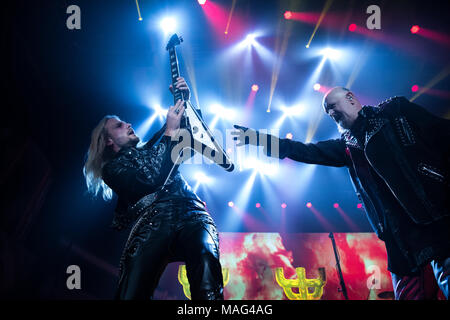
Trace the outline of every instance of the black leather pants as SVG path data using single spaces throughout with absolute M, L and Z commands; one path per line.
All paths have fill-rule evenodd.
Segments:
M 186 263 L 187 276 L 190 284 L 191 296 L 193 300 L 208 300 L 223 299 L 223 281 L 221 267 L 219 260 L 219 250 L 218 235 L 215 224 L 209 214 L 188 202 L 175 203 L 171 201 L 157 205 L 143 214 L 138 220 L 132 229 L 121 259 L 121 267 L 119 285 L 116 295 L 116 299 L 148 299 L 152 298 L 153 293 L 165 268 L 169 262 L 182 261 Z

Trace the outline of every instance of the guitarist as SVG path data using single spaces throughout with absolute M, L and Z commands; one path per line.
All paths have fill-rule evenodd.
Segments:
M 121 258 L 118 289 L 116 293 L 116 299 L 147 299 L 152 297 L 161 275 L 169 262 L 182 261 L 186 263 L 187 275 L 190 285 L 191 296 L 193 300 L 223 300 L 223 281 L 219 253 L 218 233 L 214 221 L 207 212 L 204 204 L 185 181 L 174 165 L 171 152 L 175 144 L 172 140 L 179 130 L 181 118 L 185 109 L 184 101 L 178 100 L 175 105 L 169 108 L 164 133 L 157 134 L 142 147 L 136 147 L 139 140 L 130 124 L 121 120 L 116 116 L 105 116 L 92 132 L 91 141 L 84 169 L 88 190 L 96 196 L 102 188 L 104 200 L 112 199 L 112 191 L 119 195 L 112 226 L 120 231 L 133 225 Z M 184 79 L 179 77 L 173 86 L 183 92 L 184 99 L 189 99 L 189 89 Z

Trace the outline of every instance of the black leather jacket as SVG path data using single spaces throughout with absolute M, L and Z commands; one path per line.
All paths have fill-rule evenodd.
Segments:
M 450 121 L 436 117 L 417 105 L 402 97 L 395 97 L 384 102 L 376 107 L 366 106 L 361 110 L 355 124 L 338 139 L 306 144 L 286 139 L 279 139 L 279 148 L 280 158 L 288 157 L 297 161 L 308 163 L 339 167 L 347 167 L 359 199 L 364 205 L 369 221 L 379 238 L 388 242 L 393 240 L 405 256 L 410 257 L 412 265 L 419 265 L 438 255 L 449 255 L 450 243 Z
M 193 191 L 181 175 L 176 168 L 164 188 L 162 187 L 172 168 L 171 152 L 176 142 L 171 141 L 170 137 L 164 135 L 160 142 L 153 146 L 147 144 L 140 148 L 134 147 L 123 148 L 109 161 L 104 166 L 102 172 L 102 177 L 104 181 L 118 196 L 118 200 L 112 224 L 112 227 L 120 230 L 126 228 L 138 218 L 130 208 L 142 198 L 150 194 L 155 194 L 155 203 L 163 203 L 186 201 L 202 210 L 204 210 L 203 203 Z

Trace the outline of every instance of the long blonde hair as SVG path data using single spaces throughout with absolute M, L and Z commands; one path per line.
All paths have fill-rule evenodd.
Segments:
M 112 190 L 104 182 L 102 178 L 102 171 L 103 165 L 113 156 L 113 152 L 109 147 L 108 149 L 106 143 L 107 135 L 107 131 L 105 127 L 107 121 L 112 118 L 119 119 L 116 115 L 107 115 L 97 125 L 92 132 L 91 137 L 91 141 L 87 155 L 87 159 L 83 168 L 83 173 L 85 177 L 88 192 L 96 196 L 97 196 L 101 188 L 104 201 L 108 201 L 112 199 Z

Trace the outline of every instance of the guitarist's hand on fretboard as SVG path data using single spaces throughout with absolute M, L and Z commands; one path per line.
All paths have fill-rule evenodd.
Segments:
M 170 107 L 167 114 L 166 126 L 165 135 L 173 137 L 175 136 L 180 128 L 180 122 L 182 117 L 185 110 L 185 108 L 184 104 L 182 100 L 178 100 L 176 104 L 175 105 Z
M 178 77 L 176 82 L 175 83 L 175 90 L 179 90 L 181 92 L 184 99 L 185 100 L 189 100 L 190 96 L 190 90 L 184 78 L 182 77 Z M 170 92 L 174 95 L 174 91 L 172 83 L 169 87 Z

